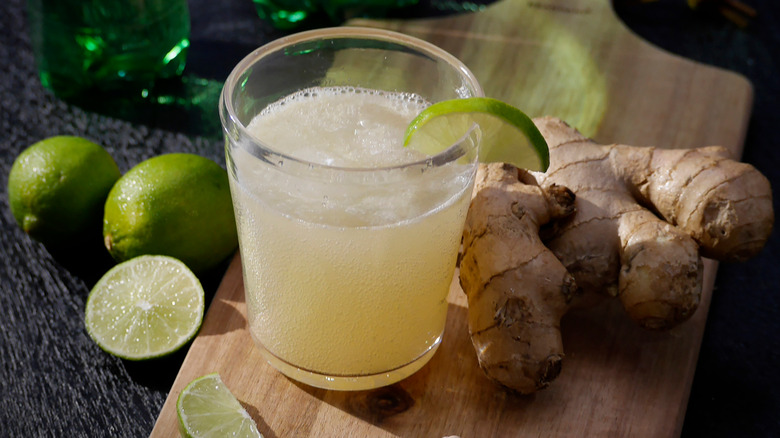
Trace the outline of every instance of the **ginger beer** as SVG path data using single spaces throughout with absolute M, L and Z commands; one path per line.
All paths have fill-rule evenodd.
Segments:
M 317 175 L 302 182 L 292 180 L 277 172 L 255 170 L 239 153 L 233 155 L 231 180 L 240 238 L 250 332 L 274 364 L 324 376 L 341 377 L 341 389 L 352 389 L 350 377 L 395 375 L 397 381 L 421 367 L 440 343 L 446 316 L 448 295 L 473 180 L 473 165 L 453 163 L 436 169 L 422 167 L 385 183 L 381 171 L 374 177 L 380 180 L 368 190 L 350 174 L 352 168 L 386 168 L 427 159 L 401 146 L 406 126 L 427 103 L 418 96 L 345 87 L 304 89 L 266 108 L 247 125 L 251 135 L 288 156 L 311 163 L 315 174 L 318 163 L 342 169 L 335 188 L 329 175 Z M 354 388 L 365 384 L 364 379 L 355 379 Z

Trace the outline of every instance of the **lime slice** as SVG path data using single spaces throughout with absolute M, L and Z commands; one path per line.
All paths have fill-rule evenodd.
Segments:
M 221 379 L 218 373 L 214 373 L 196 379 L 189 383 L 180 394 L 177 400 L 177 411 L 181 436 L 188 437 L 263 437 L 257 429 L 256 424 Z
M 466 135 L 475 123 L 479 126 L 481 136 L 479 162 L 506 162 L 522 168 L 538 171 L 545 171 L 549 165 L 549 151 L 545 140 L 530 118 L 520 110 L 504 102 L 491 98 L 475 97 L 473 98 L 455 99 L 438 102 L 425 109 L 411 122 L 406 131 L 404 145 L 430 155 L 439 153 L 457 142 Z
M 177 350 L 191 339 L 200 327 L 204 311 L 204 291 L 197 277 L 179 260 L 166 256 L 138 256 L 116 265 L 103 276 L 92 289 L 86 302 L 85 321 L 87 332 L 103 350 L 127 360 L 140 360 L 164 356 Z

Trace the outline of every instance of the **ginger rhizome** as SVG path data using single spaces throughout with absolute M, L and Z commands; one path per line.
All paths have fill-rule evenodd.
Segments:
M 503 163 L 481 165 L 466 223 L 460 269 L 460 281 L 469 303 L 469 328 L 481 367 L 491 379 L 524 394 L 546 387 L 559 373 L 563 352 L 559 329 L 561 317 L 582 296 L 600 295 L 618 297 L 630 317 L 646 329 L 669 329 L 688 319 L 699 305 L 702 285 L 702 256 L 727 261 L 744 261 L 758 253 L 769 236 L 774 221 L 771 190 L 768 180 L 752 166 L 730 159 L 725 148 L 669 149 L 596 144 L 557 118 L 533 119 L 550 148 L 550 167 L 544 174 L 525 172 Z M 574 193 L 573 205 L 567 204 L 564 186 Z M 541 226 L 545 226 L 544 240 L 539 236 Z
M 543 244 L 539 234 L 541 224 L 572 214 L 574 206 L 574 195 L 567 189 L 554 185 L 545 190 L 534 183 L 529 173 L 508 164 L 493 163 L 479 166 L 472 202 L 465 229 L 460 270 L 461 285 L 468 297 L 468 319 L 472 342 L 477 352 L 480 365 L 488 376 L 511 388 L 534 388 L 543 386 L 558 375 L 563 357 L 563 348 L 560 333 L 560 317 L 571 302 L 576 289 L 573 277 L 553 254 Z

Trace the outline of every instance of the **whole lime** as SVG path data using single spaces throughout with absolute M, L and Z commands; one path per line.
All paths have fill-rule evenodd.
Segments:
M 213 161 L 195 154 L 173 153 L 154 157 L 140 163 L 124 174 L 111 190 L 105 204 L 103 224 L 104 244 L 114 259 L 121 262 L 140 255 L 166 255 L 182 260 L 192 271 L 201 272 L 215 266 L 236 250 L 237 244 L 237 233 L 226 171 Z
M 71 136 L 55 136 L 40 141 L 28 147 L 16 159 L 9 174 L 8 187 L 9 204 L 16 221 L 28 235 L 48 246 L 59 247 L 69 243 L 93 229 L 98 238 L 104 203 L 111 188 L 121 175 L 119 168 L 108 152 L 101 146 L 84 138 Z

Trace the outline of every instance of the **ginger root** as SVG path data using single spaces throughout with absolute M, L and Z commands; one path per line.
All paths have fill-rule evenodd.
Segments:
M 508 164 L 494 163 L 479 166 L 474 196 L 470 207 L 464 235 L 464 249 L 460 263 L 460 282 L 468 297 L 468 316 L 471 339 L 477 351 L 480 364 L 488 376 L 511 388 L 538 388 L 558 375 L 563 354 L 559 323 L 561 318 L 551 318 L 547 315 L 563 315 L 577 290 L 573 277 L 553 254 L 544 246 L 539 235 L 540 225 L 573 213 L 574 195 L 567 189 L 552 185 L 547 191 L 534 184 L 529 174 Z
M 583 296 L 600 295 L 617 296 L 631 318 L 647 329 L 669 329 L 690 318 L 699 304 L 702 284 L 702 256 L 725 261 L 743 261 L 759 253 L 771 232 L 774 220 L 770 182 L 752 166 L 732 160 L 725 148 L 671 149 L 596 144 L 560 120 L 548 117 L 533 119 L 550 148 L 550 168 L 543 174 L 523 171 L 504 163 L 481 164 L 464 231 L 459 281 L 469 300 L 469 331 L 481 366 L 490 379 L 521 393 L 531 393 L 547 386 L 560 373 L 563 351 L 559 328 L 562 315 Z M 540 227 L 544 226 L 544 241 L 540 236 Z

